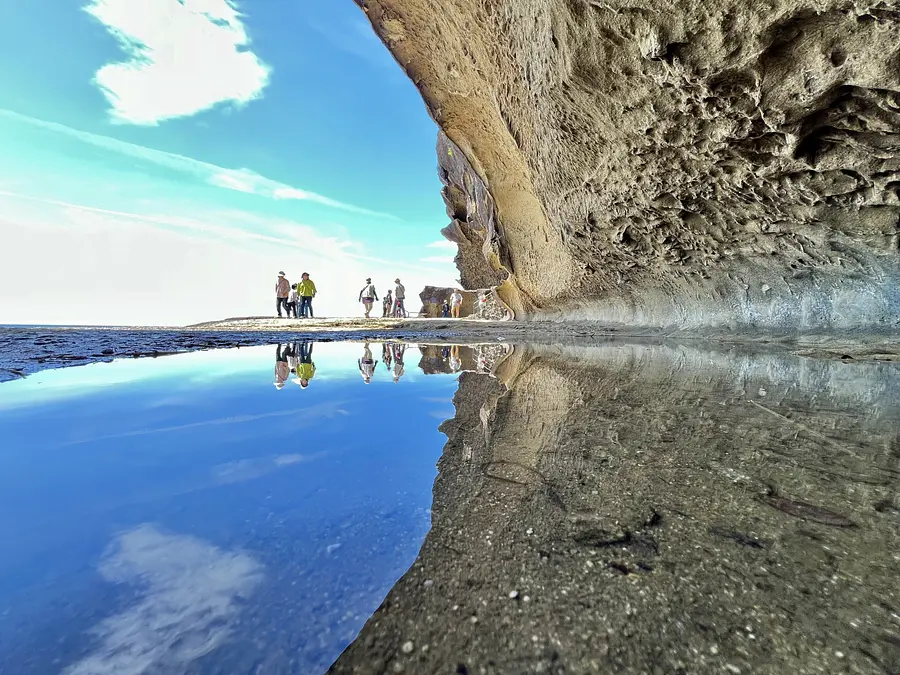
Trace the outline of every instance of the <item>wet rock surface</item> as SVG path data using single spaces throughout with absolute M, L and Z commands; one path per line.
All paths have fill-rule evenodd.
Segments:
M 618 343 L 592 347 L 515 347 L 491 368 L 492 376 L 464 373 L 455 400 L 456 416 L 441 427 L 448 437 L 434 489 L 433 526 L 415 564 L 398 583 L 352 645 L 332 667 L 334 673 L 432 672 L 439 673 L 892 673 L 900 669 L 900 505 L 900 371 L 891 365 L 870 363 L 849 369 L 839 361 L 684 344 L 655 345 Z
M 460 245 L 458 264 L 467 289 L 502 284 L 503 298 L 521 318 L 591 319 L 637 326 L 693 327 L 728 326 L 738 329 L 894 331 L 898 329 L 900 268 L 900 144 L 900 84 L 896 48 L 900 38 L 900 13 L 892 3 L 830 0 L 601 2 L 597 0 L 357 0 L 376 31 L 421 92 L 428 109 L 446 135 L 438 141 L 439 170 L 452 223 L 444 234 Z

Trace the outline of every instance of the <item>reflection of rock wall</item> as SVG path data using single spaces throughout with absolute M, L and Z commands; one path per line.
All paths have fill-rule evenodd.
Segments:
M 464 374 L 455 400 L 457 415 L 441 427 L 449 436 L 434 489 L 433 526 L 416 561 L 332 670 L 339 673 L 424 672 L 493 673 L 550 672 L 770 673 L 895 672 L 900 666 L 900 591 L 898 587 L 900 538 L 900 370 L 879 364 L 854 365 L 738 350 L 644 344 L 614 344 L 592 348 L 518 348 L 493 369 L 497 379 Z

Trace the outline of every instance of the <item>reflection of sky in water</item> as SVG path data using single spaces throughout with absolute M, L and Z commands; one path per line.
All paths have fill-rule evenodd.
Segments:
M 419 351 L 408 347 L 399 384 L 381 361 L 382 344 L 370 345 L 377 364 L 370 386 L 361 377 L 362 344 L 315 344 L 315 374 L 306 389 L 293 385 L 293 370 L 284 389 L 274 388 L 275 347 L 207 352 L 41 372 L 33 377 L 0 385 L 0 661 L 1 673 L 110 674 L 236 672 L 306 673 L 324 670 L 351 640 L 414 558 L 430 524 L 431 489 L 444 438 L 437 430 L 438 419 L 452 414 L 453 376 L 426 376 L 418 369 Z

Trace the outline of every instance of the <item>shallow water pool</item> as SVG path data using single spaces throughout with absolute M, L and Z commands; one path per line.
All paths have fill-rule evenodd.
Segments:
M 424 376 L 416 346 L 291 343 L 282 345 L 195 353 L 47 371 L 0 387 L 0 673 L 29 673 L 258 672 L 321 672 L 335 660 L 415 558 L 430 523 L 431 490 L 445 437 L 436 428 L 452 415 L 456 376 L 451 372 Z

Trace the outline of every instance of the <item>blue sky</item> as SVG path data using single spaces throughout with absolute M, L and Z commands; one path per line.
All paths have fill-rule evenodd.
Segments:
M 447 221 L 435 168 L 435 129 L 418 94 L 377 38 L 352 0 L 266 0 L 253 3 L 227 0 L 37 0 L 0 9 L 0 236 L 17 255 L 0 272 L 0 323 L 93 323 L 176 324 L 228 316 L 271 313 L 275 274 L 283 268 L 292 280 L 308 270 L 320 288 L 319 315 L 357 314 L 356 293 L 368 275 L 383 289 L 398 275 L 414 293 L 425 283 L 452 284 L 454 248 L 438 234 Z

